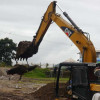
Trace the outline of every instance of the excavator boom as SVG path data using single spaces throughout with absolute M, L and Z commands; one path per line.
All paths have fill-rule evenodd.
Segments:
M 38 30 L 36 34 L 36 36 L 34 36 L 34 38 L 32 42 L 28 42 L 28 43 L 24 41 L 25 42 L 20 42 L 18 48 L 16 58 L 26 58 L 26 59 L 32 56 L 32 55 L 37 53 L 38 52 L 38 48 L 44 36 L 52 21 L 56 23 L 60 28 L 70 39 L 78 48 L 80 51 L 83 57 L 83 62 L 96 62 L 96 54 L 95 49 L 91 41 L 85 36 L 83 31 L 79 29 L 76 25 L 70 18 L 67 14 L 66 12 L 63 12 L 64 15 L 68 17 L 67 18 L 70 22 L 71 20 L 71 24 L 69 23 L 60 16 L 62 15 L 56 14 L 55 10 L 56 12 L 56 1 L 52 1 L 54 2 L 51 2 L 47 9 L 47 10 L 44 15 Z

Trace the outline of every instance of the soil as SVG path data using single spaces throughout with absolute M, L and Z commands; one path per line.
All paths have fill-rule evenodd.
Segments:
M 9 80 L 9 76 L 5 75 L 7 74 L 3 72 L 5 72 L 4 70 L 6 69 L 2 69 L 0 68 L 1 73 L 0 74 L 0 100 L 54 100 L 55 96 L 56 96 L 55 91 L 55 84 L 53 83 L 47 83 L 49 84 L 42 83 L 38 83 L 38 84 L 33 82 L 34 79 L 29 78 L 25 78 L 23 77 L 21 81 L 17 80 L 19 79 L 19 75 L 13 75 L 11 78 L 11 80 Z M 60 87 L 59 85 L 60 89 L 58 90 L 60 90 L 59 94 L 61 97 L 65 97 L 66 95 L 65 96 L 66 92 L 66 84 L 64 83 L 60 83 Z
M 55 88 L 55 84 L 54 83 L 50 83 L 42 87 L 37 91 L 33 93 L 29 94 L 38 100 L 54 100 L 56 96 Z M 59 96 L 63 98 L 66 97 L 66 84 L 64 83 L 60 83 L 59 90 Z

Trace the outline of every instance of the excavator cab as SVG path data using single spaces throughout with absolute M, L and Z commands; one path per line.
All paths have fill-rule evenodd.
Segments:
M 100 65 L 100 64 L 92 63 L 60 63 L 58 68 L 58 72 L 56 84 L 56 97 L 59 98 L 59 82 L 60 74 L 61 70 L 60 72 L 62 66 L 66 67 L 66 68 L 70 69 L 70 75 L 69 82 L 68 86 L 65 87 L 69 87 L 70 85 L 70 88 L 66 88 L 66 95 L 70 95 L 66 97 L 68 97 L 68 100 L 92 100 L 93 94 L 98 93 L 96 92 L 100 91 L 100 88 L 97 87 L 100 87 L 97 76 L 96 77 L 94 73 L 90 73 L 90 69 L 92 69 L 94 72 L 93 68 L 94 69 L 98 66 Z M 67 91 L 71 91 L 70 93 Z
M 82 100 L 91 100 L 90 97 L 90 90 L 89 81 L 88 74 L 88 70 L 87 66 L 80 66 L 82 67 L 78 66 L 73 66 L 72 69 L 72 87 L 73 99 Z

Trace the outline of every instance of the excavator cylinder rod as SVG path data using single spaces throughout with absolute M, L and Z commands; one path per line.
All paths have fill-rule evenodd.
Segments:
M 71 23 L 74 27 L 76 30 L 77 28 L 77 31 L 84 33 L 82 31 L 75 23 L 69 16 L 66 12 L 63 12 L 63 14 Z

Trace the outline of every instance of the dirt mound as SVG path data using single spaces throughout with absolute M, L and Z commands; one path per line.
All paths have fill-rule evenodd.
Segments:
M 38 100 L 54 100 L 56 95 L 55 92 L 55 84 L 54 83 L 50 83 L 46 85 L 40 88 L 40 89 L 35 92 L 30 94 L 32 96 Z M 59 96 L 62 97 L 66 97 L 66 84 L 64 83 L 60 83 L 59 90 Z

